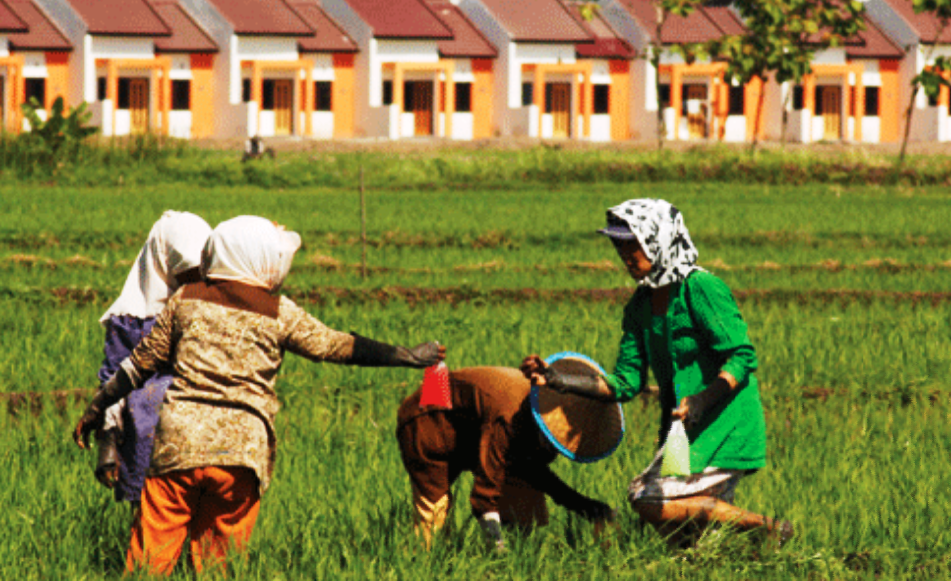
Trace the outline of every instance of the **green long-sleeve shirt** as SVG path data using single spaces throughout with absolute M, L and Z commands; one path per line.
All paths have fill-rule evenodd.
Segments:
M 648 365 L 660 384 L 661 416 L 660 436 L 662 442 L 669 430 L 671 411 L 676 408 L 679 399 L 697 394 L 707 388 L 722 370 L 731 374 L 739 382 L 729 395 L 708 410 L 689 431 L 691 472 L 699 473 L 709 466 L 730 469 L 756 469 L 764 466 L 766 454 L 765 422 L 756 379 L 757 357 L 747 334 L 747 327 L 729 288 L 719 278 L 705 271 L 694 271 L 684 282 L 671 285 L 669 305 L 663 325 L 654 326 L 663 333 L 652 338 L 651 288 L 643 287 L 638 289 L 624 311 L 623 332 L 615 373 L 604 376 L 619 401 L 628 401 L 646 387 Z

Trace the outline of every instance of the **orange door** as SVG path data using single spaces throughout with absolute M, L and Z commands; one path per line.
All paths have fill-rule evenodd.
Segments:
M 275 135 L 291 135 L 293 128 L 292 120 L 293 114 L 293 85 L 291 80 L 274 80 L 274 99 Z
M 821 93 L 821 107 L 824 123 L 824 140 L 837 141 L 841 139 L 841 88 L 837 86 L 823 86 Z
M 685 84 L 688 128 L 690 138 L 705 138 L 707 135 L 707 120 L 706 116 L 707 106 L 707 86 L 704 84 Z
M 427 136 L 433 134 L 433 116 L 434 94 L 433 84 L 429 82 L 418 82 L 414 84 L 413 94 L 414 130 L 415 136 Z
M 5 76 L 0 76 L 0 127 L 6 128 L 6 120 L 5 115 L 6 109 Z
M 570 127 L 571 97 L 571 83 L 551 83 L 551 103 L 550 112 L 552 116 L 553 124 L 553 137 L 558 138 L 565 138 L 570 137 L 571 133 Z
M 149 79 L 135 78 L 130 80 L 129 87 L 129 103 L 131 122 L 131 126 L 130 130 L 132 134 L 141 134 L 146 133 L 149 129 Z

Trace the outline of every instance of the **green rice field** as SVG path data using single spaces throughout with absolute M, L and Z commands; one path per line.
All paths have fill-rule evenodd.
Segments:
M 283 408 L 278 417 L 279 461 L 247 555 L 231 561 L 229 579 L 951 579 L 951 191 L 944 187 L 721 184 L 714 183 L 514 184 L 512 189 L 371 187 L 367 192 L 367 245 L 361 245 L 360 201 L 356 187 L 277 189 L 183 185 L 83 188 L 17 184 L 0 186 L 0 478 L 0 579 L 119 579 L 122 574 L 131 513 L 93 479 L 94 455 L 77 450 L 69 435 L 95 382 L 103 352 L 99 317 L 117 294 L 148 230 L 165 208 L 200 213 L 211 225 L 239 214 L 261 214 L 301 233 L 304 242 L 283 291 L 331 327 L 405 345 L 436 338 L 449 347 L 449 366 L 516 365 L 530 352 L 582 351 L 612 369 L 620 335 L 621 309 L 634 288 L 607 241 L 595 234 L 607 207 L 633 197 L 662 197 L 680 207 L 704 265 L 731 285 L 751 330 L 769 433 L 768 467 L 739 486 L 737 505 L 795 522 L 797 537 L 780 550 L 743 535 L 710 534 L 693 550 L 674 552 L 631 511 L 626 501 L 627 484 L 651 459 L 658 427 L 658 403 L 646 396 L 625 404 L 627 435 L 614 456 L 589 466 L 558 459 L 552 468 L 578 490 L 618 508 L 618 528 L 596 541 L 591 526 L 551 503 L 552 524 L 525 537 L 512 536 L 506 554 L 487 552 L 467 504 L 470 476 L 457 483 L 453 529 L 426 552 L 413 535 L 409 481 L 403 472 L 394 435 L 396 408 L 421 380 L 420 371 L 347 368 L 288 357 L 277 385 Z M 194 577 L 183 562 L 173 578 Z

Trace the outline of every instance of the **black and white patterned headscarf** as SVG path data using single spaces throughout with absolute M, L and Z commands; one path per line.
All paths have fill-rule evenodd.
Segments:
M 635 236 L 652 264 L 652 268 L 649 275 L 637 281 L 638 285 L 645 285 L 655 288 L 682 281 L 693 271 L 702 269 L 696 265 L 698 253 L 685 226 L 682 214 L 671 204 L 663 200 L 646 198 L 629 200 L 608 210 L 607 215 L 609 226 L 621 223 L 627 225 Z

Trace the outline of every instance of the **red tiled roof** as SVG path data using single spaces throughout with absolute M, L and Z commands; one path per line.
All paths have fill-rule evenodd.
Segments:
M 901 58 L 905 55 L 901 48 L 869 19 L 864 18 L 867 29 L 858 33 L 858 43 L 846 42 L 846 51 L 849 58 Z
M 5 4 L 0 0 L 0 32 L 26 32 L 28 29 L 27 25 Z
M 70 51 L 73 47 L 64 35 L 40 9 L 36 6 L 32 0 L 5 0 L 14 11 L 27 25 L 29 29 L 28 32 L 8 34 L 8 40 L 14 49 L 25 50 L 43 50 Z
M 668 16 L 661 31 L 661 40 L 662 44 L 694 43 L 705 42 L 733 34 L 740 34 L 745 30 L 742 24 L 729 7 L 718 6 L 714 7 L 701 7 L 686 17 Z M 652 0 L 620 0 L 621 3 L 652 40 L 656 35 L 656 15 L 655 6 Z
M 67 0 L 88 26 L 88 33 L 96 35 L 151 36 L 167 36 L 172 33 L 169 29 L 145 0 Z
M 313 36 L 316 31 L 306 23 L 298 13 L 282 0 L 208 0 L 231 23 L 236 34 L 243 35 L 304 36 Z
M 586 20 L 581 13 L 582 1 L 568 0 L 566 5 L 578 24 L 595 39 L 593 43 L 579 43 L 576 47 L 577 57 L 584 58 L 615 59 L 633 59 L 636 55 L 636 51 L 612 29 L 599 13 L 595 13 L 590 21 Z
M 705 6 L 700 9 L 725 35 L 739 35 L 745 33 L 746 29 L 736 12 L 725 6 Z
M 311 27 L 317 31 L 315 35 L 300 38 L 298 44 L 301 52 L 314 53 L 337 53 L 344 52 L 353 53 L 358 51 L 358 47 L 355 41 L 348 36 L 319 6 L 314 0 L 292 0 L 291 5 Z
M 438 41 L 439 54 L 445 58 L 494 58 L 498 56 L 497 50 L 459 9 L 447 0 L 429 0 L 430 7 L 446 26 L 450 28 L 454 39 Z
M 152 6 L 172 31 L 172 35 L 168 37 L 160 37 L 155 39 L 155 49 L 160 52 L 173 52 L 202 53 L 217 52 L 219 47 L 197 24 L 184 10 L 179 4 L 177 0 L 151 0 Z
M 887 4 L 893 8 L 908 24 L 912 28 L 919 38 L 921 43 L 926 44 L 930 44 L 935 41 L 935 36 L 941 28 L 940 20 L 931 13 L 924 13 L 918 14 L 914 12 L 912 0 L 885 0 Z M 937 39 L 937 43 L 951 43 L 951 26 L 945 28 Z
M 350 7 L 371 27 L 375 38 L 414 39 L 453 39 L 452 31 L 420 0 L 347 0 Z
M 527 42 L 557 42 L 586 43 L 594 41 L 593 37 L 582 28 L 569 13 L 567 8 L 558 0 L 482 0 L 482 2 L 509 33 L 514 41 Z

